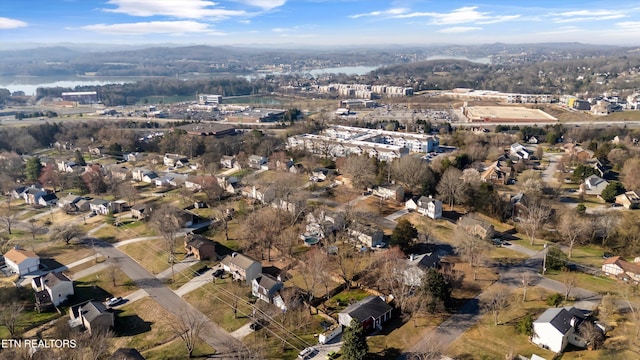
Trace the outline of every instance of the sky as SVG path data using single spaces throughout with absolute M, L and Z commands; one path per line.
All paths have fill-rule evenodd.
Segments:
M 236 0 L 232 1 L 198 0 L 35 0 L 23 1 L 1 0 L 0 5 L 0 48 L 10 48 L 11 44 L 38 43 L 159 44 L 163 43 L 250 46 L 354 46 L 459 44 L 567 42 L 632 46 L 640 46 L 640 1 L 596 1 L 554 0 L 525 1 L 487 0 L 481 2 L 433 0 L 364 1 L 356 0 Z

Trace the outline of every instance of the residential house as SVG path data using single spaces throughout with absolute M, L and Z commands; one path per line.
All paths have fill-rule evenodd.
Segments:
M 380 197 L 384 199 L 391 199 L 397 201 L 403 201 L 405 193 L 403 186 L 392 184 L 388 185 L 381 185 L 372 191 L 374 195 Z
M 38 205 L 40 205 L 44 207 L 47 207 L 55 205 L 57 203 L 58 199 L 55 193 L 49 193 L 40 197 L 38 201 Z
M 302 236 L 303 239 L 311 236 L 316 236 L 322 239 L 343 228 L 345 224 L 344 216 L 342 213 L 323 210 L 318 213 L 310 212 L 306 215 L 306 232 Z
M 316 168 L 311 171 L 310 179 L 308 180 L 312 181 L 319 182 L 326 180 L 330 175 L 335 174 L 335 171 L 330 169 L 324 168 Z
M 580 185 L 580 192 L 586 195 L 598 196 L 601 195 L 602 191 L 607 187 L 609 183 L 607 181 L 596 175 L 591 175 L 584 180 L 583 184 Z
M 142 161 L 146 158 L 148 154 L 146 153 L 135 152 L 131 153 L 128 153 L 124 155 L 124 159 L 129 162 L 133 162 Z
M 80 305 L 72 306 L 70 310 L 71 326 L 82 326 L 90 332 L 88 333 L 101 332 L 114 328 L 114 313 L 108 310 L 103 303 L 95 301 L 91 301 Z
M 259 262 L 245 255 L 237 253 L 233 253 L 232 255 L 228 255 L 222 259 L 221 264 L 224 270 L 228 272 L 232 275 L 234 280 L 243 280 L 249 283 L 254 279 L 257 278 L 262 271 L 262 264 Z
M 509 151 L 510 155 L 515 157 L 518 159 L 523 160 L 527 160 L 531 157 L 531 152 L 524 146 L 523 145 L 518 143 L 513 143 L 510 147 Z
M 24 199 L 24 191 L 29 188 L 25 186 L 22 186 L 15 188 L 10 191 L 10 194 L 13 198 L 18 199 Z
M 542 141 L 540 140 L 535 136 L 530 136 L 532 137 L 529 137 L 528 143 L 531 144 L 537 144 Z
M 135 168 L 131 170 L 132 178 L 132 179 L 136 181 L 150 183 L 154 181 L 152 180 L 158 177 L 158 176 L 154 171 L 144 168 Z
M 293 164 L 293 165 L 289 167 L 288 171 L 291 173 L 296 174 L 303 174 L 307 171 L 306 170 L 302 164 L 298 163 L 299 164 Z
M 405 208 L 409 210 L 414 210 L 419 213 L 425 216 L 429 217 L 433 219 L 440 219 L 442 216 L 442 207 L 443 203 L 439 200 L 435 199 L 431 197 L 421 196 L 417 200 L 413 199 L 409 199 L 405 204 Z
M 115 214 L 127 211 L 129 208 L 128 204 L 126 200 L 114 200 L 116 201 L 111 201 L 109 204 L 109 208 L 111 212 Z
M 215 242 L 208 239 L 205 236 L 189 233 L 185 239 L 185 250 L 187 251 L 187 255 L 193 255 L 195 259 L 200 260 L 216 260 L 217 258 Z
M 383 236 L 383 231 L 379 227 L 372 225 L 356 224 L 348 228 L 349 235 L 355 238 L 355 240 L 368 247 L 374 247 L 378 245 L 382 244 Z
M 272 188 L 268 188 L 265 186 L 247 186 L 242 189 L 241 194 L 245 197 L 256 200 L 262 203 L 269 203 L 274 200 L 275 196 L 275 192 Z
M 100 156 L 103 154 L 104 150 L 104 146 L 100 145 L 96 146 L 89 146 L 88 148 L 89 155 Z
M 239 170 L 240 166 L 239 162 L 236 161 L 235 156 L 234 156 L 225 155 L 221 157 L 220 164 L 222 168 L 230 169 L 234 168 L 238 168 Z
M 17 248 L 10 249 L 4 256 L 5 263 L 10 272 L 16 274 L 20 276 L 37 271 L 39 270 L 40 262 L 40 258 L 34 252 L 22 249 L 15 247 Z
M 636 282 L 640 282 L 640 263 L 634 262 L 632 263 L 628 262 L 619 256 L 615 256 L 605 260 L 602 266 L 602 272 L 610 276 L 616 277 L 625 281 L 632 280 Z
M 70 194 L 66 196 L 60 199 L 59 199 L 57 203 L 58 207 L 63 208 L 66 206 L 75 206 L 77 202 L 83 199 L 84 198 L 78 195 Z
M 472 217 L 467 216 L 463 216 L 458 220 L 458 224 L 464 231 L 473 236 L 483 239 L 488 240 L 492 238 L 495 233 L 494 226 Z
M 57 166 L 59 172 L 64 172 L 68 173 L 81 172 L 82 166 L 81 166 L 74 161 L 71 161 L 61 160 L 56 162 L 56 166 Z
M 130 178 L 131 174 L 131 170 L 129 168 L 122 166 L 111 166 L 109 169 L 111 176 L 115 179 L 119 180 L 124 181 Z
M 511 218 L 516 221 L 519 221 L 526 216 L 528 212 L 528 208 L 530 200 L 522 191 L 517 194 L 509 197 L 509 201 L 511 210 Z
M 137 204 L 131 207 L 131 218 L 139 220 L 143 220 L 147 219 L 150 215 L 151 211 L 151 207 L 147 204 L 145 203 L 141 203 L 143 204 Z
M 218 185 L 222 187 L 225 191 L 226 192 L 232 194 L 236 194 L 238 190 L 240 183 L 237 177 L 233 176 L 216 176 L 216 179 L 218 183 Z
M 615 203 L 619 204 L 628 209 L 636 209 L 640 208 L 640 196 L 634 191 L 628 191 L 615 197 Z
M 72 280 L 71 280 L 61 272 L 51 272 L 43 276 L 35 277 L 32 280 L 32 287 L 36 292 L 41 291 L 46 291 L 54 306 L 58 306 L 69 298 L 67 297 L 74 295 L 74 289 Z
M 90 201 L 85 199 L 82 199 L 75 203 L 75 205 L 76 209 L 81 212 L 85 212 L 90 210 Z
M 512 175 L 512 170 L 510 166 L 505 165 L 500 161 L 496 161 L 484 169 L 481 173 L 481 178 L 483 182 L 488 182 L 496 184 L 507 184 Z
M 403 272 L 403 276 L 405 285 L 413 287 L 420 287 L 425 273 L 430 269 L 439 267 L 440 262 L 440 258 L 436 252 L 427 253 L 418 255 L 411 254 L 407 262 L 407 266 Z
M 571 344 L 578 347 L 585 347 L 586 343 L 584 339 L 580 337 L 578 330 L 579 324 L 586 320 L 587 316 L 583 311 L 573 307 L 563 307 L 561 308 L 552 308 L 548 309 L 537 319 L 533 323 L 533 333 L 531 340 L 534 344 L 557 353 L 563 352 L 567 345 Z
M 362 323 L 365 331 L 381 330 L 384 323 L 391 319 L 392 312 L 393 308 L 385 302 L 382 298 L 372 295 L 362 300 L 350 305 L 338 314 L 338 318 L 339 324 L 348 327 L 354 319 Z
M 97 214 L 103 215 L 107 215 L 108 214 L 110 210 L 109 201 L 102 199 L 94 199 L 89 203 L 89 207 L 91 211 Z
M 37 187 L 27 187 L 22 194 L 23 196 L 24 201 L 28 204 L 34 205 L 39 204 L 40 198 L 48 193 L 45 189 Z
M 248 165 L 250 168 L 257 169 L 261 169 L 263 165 L 267 164 L 268 160 L 266 157 L 264 157 L 256 155 L 250 155 L 248 159 Z
M 268 303 L 273 303 L 276 296 L 284 286 L 283 282 L 268 274 L 260 273 L 256 278 L 251 281 L 252 287 L 252 295 Z
M 179 168 L 187 165 L 189 161 L 188 157 L 183 155 L 177 154 L 166 153 L 163 159 L 163 164 L 166 166 Z

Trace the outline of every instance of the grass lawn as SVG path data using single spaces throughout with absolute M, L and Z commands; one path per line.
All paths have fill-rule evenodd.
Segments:
M 120 269 L 115 268 L 113 273 L 115 278 L 115 286 L 111 278 L 110 269 L 106 269 L 75 281 L 76 288 L 85 287 L 89 289 L 96 288 L 101 288 L 100 295 L 104 295 L 103 291 L 112 296 L 124 296 L 136 290 L 137 288 L 129 278 Z M 100 301 L 104 300 L 101 297 L 90 297 Z M 91 295 L 91 291 L 87 291 L 87 295 Z
M 132 347 L 137 349 L 142 352 L 161 347 L 165 344 L 177 338 L 171 327 L 171 322 L 175 321 L 175 317 L 150 298 L 145 298 L 124 306 L 121 309 L 117 310 L 116 325 L 115 329 L 117 336 L 114 340 L 114 347 Z
M 74 267 L 64 272 L 67 276 L 71 277 L 72 275 L 81 271 L 87 269 L 103 262 L 106 260 L 104 257 L 100 256 L 99 255 L 96 262 L 95 257 L 91 260 Z
M 528 258 L 528 256 L 516 251 L 511 249 L 507 245 L 506 247 L 502 246 L 501 247 L 493 246 L 488 253 L 488 257 L 494 261 L 499 263 L 508 264 L 516 262 L 520 262 Z
M 285 281 L 285 287 L 296 286 L 301 289 L 307 289 L 307 285 L 305 285 L 304 276 L 298 269 L 294 268 L 288 271 L 289 278 Z M 314 287 L 313 292 L 316 297 L 322 297 L 326 295 L 325 286 L 322 284 L 316 283 Z M 332 280 L 329 286 L 330 291 L 339 285 L 339 283 Z
M 235 318 L 231 303 L 232 296 L 228 293 L 231 281 L 228 277 L 223 280 L 219 280 L 215 283 L 208 283 L 188 294 L 183 298 L 193 305 L 206 315 L 211 320 L 227 331 L 231 332 L 236 330 L 250 321 L 249 315 L 252 313 L 252 306 L 246 302 L 240 301 L 238 305 L 238 318 Z M 251 292 L 251 287 L 243 284 L 243 298 L 249 300 L 248 296 Z
M 184 359 L 188 358 L 187 351 L 183 341 L 180 339 L 175 339 L 171 341 L 160 345 L 152 349 L 140 353 L 148 360 L 165 360 Z M 193 355 L 190 359 L 207 359 L 216 352 L 214 349 L 206 343 L 199 341 L 195 347 Z
M 146 269 L 154 274 L 157 274 L 170 267 L 168 260 L 167 252 L 164 249 L 164 239 L 156 239 L 154 240 L 150 240 L 137 242 L 119 247 L 119 249 L 127 254 L 139 263 Z M 179 244 L 178 239 L 175 243 Z
M 621 295 L 621 291 L 623 290 L 623 286 L 619 284 L 616 280 L 606 277 L 596 276 L 579 272 L 572 272 L 578 279 L 577 287 L 583 288 L 589 290 L 602 294 Z M 562 275 L 561 271 L 555 270 L 548 270 L 545 275 L 548 278 L 562 282 Z
M 598 245 L 591 244 L 582 246 L 574 247 L 572 256 L 571 261 L 581 264 L 595 267 L 600 268 L 603 262 L 603 255 L 605 251 Z
M 209 260 L 204 260 L 198 262 L 181 272 L 176 273 L 174 277 L 167 279 L 169 280 L 167 286 L 173 290 L 177 290 L 178 289 L 196 276 L 196 271 L 200 269 L 204 266 L 211 268 L 218 264 L 217 262 L 207 261 Z
M 69 264 L 75 261 L 80 260 L 86 257 L 92 256 L 95 254 L 95 250 L 88 246 L 73 244 L 68 245 L 58 242 L 38 252 L 38 255 L 43 258 L 51 258 L 62 264 Z

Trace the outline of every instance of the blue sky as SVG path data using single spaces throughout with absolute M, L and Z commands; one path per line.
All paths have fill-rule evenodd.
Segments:
M 35 0 L 23 1 L 1 0 L 0 5 L 0 47 L 6 48 L 12 43 L 55 43 L 64 42 L 130 44 L 170 43 L 222 45 L 282 45 L 286 46 L 385 45 L 472 44 L 492 43 L 579 42 L 595 44 L 640 45 L 640 1 L 602 1 L 546 0 L 521 2 L 488 0 L 480 2 L 432 0 L 369 1 L 351 0 L 243 0 L 227 1 L 205 0 Z

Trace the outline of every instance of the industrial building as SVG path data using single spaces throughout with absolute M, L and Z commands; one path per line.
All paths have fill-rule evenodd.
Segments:
M 76 102 L 79 104 L 93 104 L 98 102 L 97 93 L 96 91 L 88 91 L 86 92 L 65 92 L 61 93 L 63 101 L 69 101 Z

